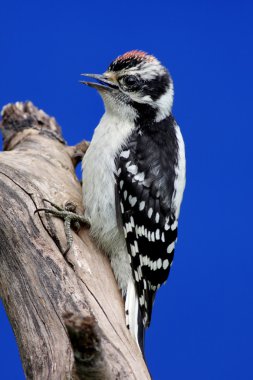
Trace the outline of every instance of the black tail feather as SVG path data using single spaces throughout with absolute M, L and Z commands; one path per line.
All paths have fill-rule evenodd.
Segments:
M 138 312 L 138 340 L 139 346 L 143 355 L 145 361 L 145 329 L 143 323 L 143 321 L 140 309 L 139 307 Z

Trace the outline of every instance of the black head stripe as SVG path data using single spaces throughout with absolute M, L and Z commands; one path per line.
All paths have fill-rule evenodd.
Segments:
M 167 71 L 160 75 L 159 75 L 152 79 L 144 82 L 142 87 L 142 91 L 143 95 L 148 95 L 152 98 L 151 99 L 155 101 L 161 97 L 170 87 L 171 83 L 171 79 Z
M 135 57 L 131 57 L 131 58 L 122 59 L 113 61 L 110 65 L 108 69 L 108 71 L 113 71 L 115 72 L 120 71 L 124 69 L 128 69 L 134 67 L 135 67 L 142 62 L 142 59 L 139 57 L 133 58 Z
M 142 51 L 134 50 L 127 52 L 124 54 L 115 59 L 110 65 L 108 69 L 110 71 L 120 71 L 123 69 L 128 69 L 134 67 L 135 67 L 142 62 L 146 60 L 150 61 L 155 59 L 154 57 Z

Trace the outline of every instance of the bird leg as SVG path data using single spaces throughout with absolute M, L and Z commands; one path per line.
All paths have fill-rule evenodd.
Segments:
M 71 232 L 71 226 L 77 233 L 83 223 L 89 227 L 90 225 L 89 221 L 84 215 L 80 215 L 76 213 L 76 205 L 70 201 L 65 204 L 63 208 L 50 201 L 46 199 L 42 200 L 50 204 L 54 208 L 37 208 L 34 213 L 43 212 L 54 215 L 56 217 L 63 219 L 64 223 L 64 227 L 67 243 L 67 247 L 63 254 L 65 256 L 71 247 L 73 242 L 73 236 Z

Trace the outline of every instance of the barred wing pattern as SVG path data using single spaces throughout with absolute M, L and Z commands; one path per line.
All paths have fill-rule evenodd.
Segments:
M 175 173 L 171 172 L 174 164 L 168 165 L 169 156 L 167 151 L 171 151 L 171 144 L 170 136 L 165 135 L 165 142 L 162 147 L 157 144 L 154 137 L 146 136 L 141 132 L 136 131 L 121 152 L 117 160 L 117 173 L 116 178 L 119 206 L 132 271 L 139 300 L 139 304 L 144 327 L 148 327 L 150 323 L 154 297 L 157 289 L 165 282 L 168 277 L 174 254 L 174 249 L 177 236 L 177 222 L 172 206 L 172 198 L 174 190 L 174 183 Z M 170 142 L 166 145 L 166 138 Z M 175 155 L 177 150 L 175 144 Z

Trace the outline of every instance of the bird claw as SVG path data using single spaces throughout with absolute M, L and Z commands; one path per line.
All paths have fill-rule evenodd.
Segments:
M 63 208 L 50 201 L 44 198 L 43 201 L 48 203 L 54 208 L 37 208 L 34 213 L 44 212 L 48 214 L 51 214 L 58 218 L 63 219 L 64 223 L 64 229 L 67 242 L 67 247 L 63 254 L 64 257 L 67 254 L 71 247 L 73 242 L 73 236 L 71 232 L 71 226 L 77 233 L 80 229 L 82 223 L 90 226 L 89 221 L 82 215 L 76 214 L 76 205 L 68 200 Z

